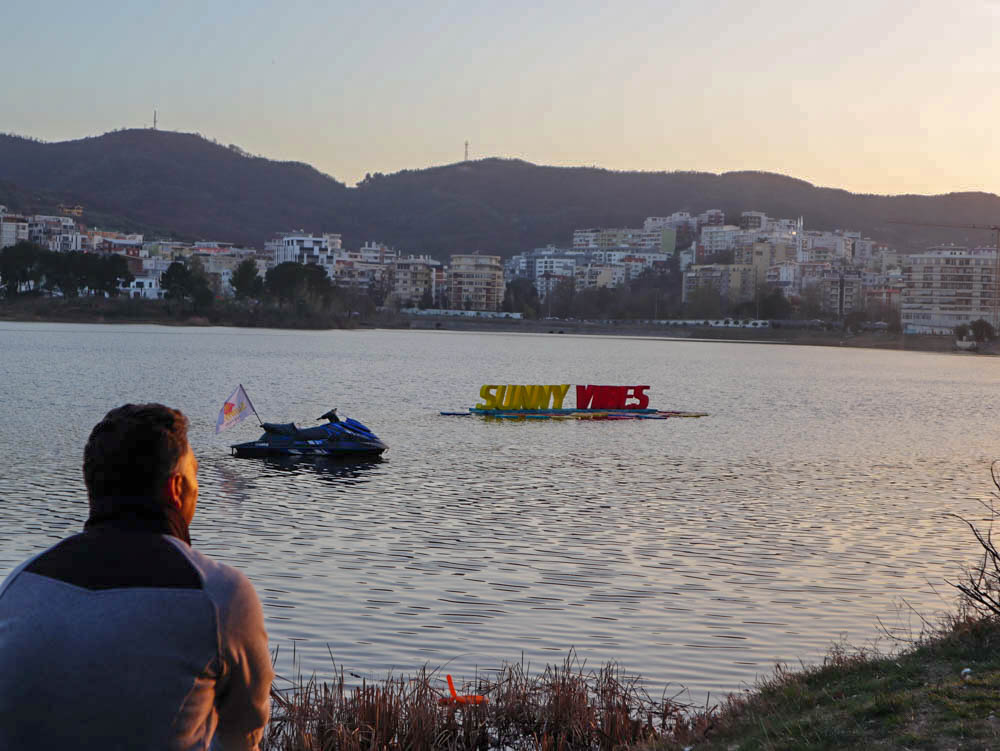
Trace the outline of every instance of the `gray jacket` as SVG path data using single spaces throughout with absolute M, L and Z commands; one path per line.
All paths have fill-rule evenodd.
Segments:
M 269 716 L 269 695 L 273 674 L 260 602 L 249 580 L 237 570 L 212 560 L 180 540 L 167 520 L 143 513 L 98 522 L 20 565 L 0 586 L 0 749 L 209 749 L 256 749 Z

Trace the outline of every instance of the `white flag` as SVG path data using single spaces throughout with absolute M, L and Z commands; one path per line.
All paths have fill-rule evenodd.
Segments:
M 232 426 L 246 418 L 250 413 L 255 411 L 242 385 L 240 385 L 224 403 L 218 416 L 216 427 L 216 434 Z

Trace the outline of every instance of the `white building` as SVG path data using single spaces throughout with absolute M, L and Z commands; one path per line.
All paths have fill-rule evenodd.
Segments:
M 163 299 L 164 293 L 160 285 L 160 273 L 135 275 L 133 281 L 129 283 L 120 285 L 121 290 L 129 297 L 135 298 L 156 299 Z
M 698 216 L 698 227 L 711 226 L 721 226 L 725 225 L 725 215 L 723 211 L 718 209 L 710 209 Z
M 705 256 L 709 256 L 726 251 L 735 250 L 743 236 L 743 231 L 736 225 L 707 225 L 702 227 L 700 241 L 701 251 Z
M 901 308 L 901 318 L 905 333 L 951 334 L 955 326 L 982 318 L 997 327 L 998 321 L 997 258 L 995 248 L 974 248 L 946 245 L 931 248 L 922 253 L 913 254 L 907 259 L 903 268 L 903 285 Z
M 543 299 L 563 281 L 568 279 L 576 281 L 577 255 L 565 255 L 563 256 L 545 256 L 535 259 L 533 274 L 534 283 L 540 298 Z
M 273 250 L 275 265 L 287 262 L 318 265 L 325 269 L 328 276 L 334 277 L 334 258 L 336 253 L 342 250 L 342 239 L 340 234 L 328 233 L 320 235 L 314 235 L 303 233 L 290 233 L 274 239 L 267 244 Z
M 794 262 L 784 262 L 772 266 L 768 268 L 766 276 L 766 283 L 768 287 L 779 289 L 785 297 L 789 297 L 798 292 L 800 288 L 800 267 L 798 263 Z
M 698 230 L 698 218 L 685 211 L 680 211 L 672 214 L 666 217 L 647 217 L 644 222 L 643 228 L 647 231 L 661 231 L 665 229 L 670 229 L 677 231 L 682 228 L 686 228 L 692 236 L 696 235 Z
M 5 212 L 0 218 L 0 249 L 14 245 L 20 242 L 29 240 L 29 227 L 27 218 L 11 214 Z

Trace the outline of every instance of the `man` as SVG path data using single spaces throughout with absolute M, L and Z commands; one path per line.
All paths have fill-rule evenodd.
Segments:
M 206 749 L 211 745 L 225 749 L 256 749 L 269 716 L 269 692 L 273 675 L 260 603 L 246 576 L 191 549 L 188 529 L 198 500 L 197 462 L 187 442 L 187 420 L 181 412 L 158 404 L 126 405 L 110 411 L 91 433 L 84 452 L 84 475 L 91 513 L 82 533 L 70 537 L 15 569 L 0 588 L 0 749 Z

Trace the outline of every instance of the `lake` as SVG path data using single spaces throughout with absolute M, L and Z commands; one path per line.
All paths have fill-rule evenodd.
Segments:
M 590 666 L 614 659 L 657 692 L 686 687 L 694 701 L 740 689 L 781 663 L 817 662 L 834 643 L 892 646 L 884 631 L 907 637 L 955 606 L 953 581 L 979 550 L 957 515 L 980 519 L 991 496 L 990 464 L 999 454 L 997 420 L 999 359 L 970 355 L 614 337 L 390 331 L 296 331 L 0 322 L 0 448 L 0 577 L 24 558 L 79 530 L 88 512 L 80 468 L 85 437 L 106 410 L 125 402 L 159 401 L 183 410 L 191 420 L 190 441 L 200 461 L 201 497 L 191 536 L 197 548 L 248 573 L 261 597 L 280 674 L 331 675 L 334 665 L 369 679 L 410 672 L 423 665 L 470 678 L 505 661 L 561 662 L 572 649 Z M 242 382 L 263 419 L 307 424 L 331 407 L 370 426 L 390 447 L 383 462 L 349 467 L 236 459 L 227 446 L 260 435 L 252 419 L 217 437 L 213 428 L 222 401 Z M 708 412 L 707 418 L 612 422 L 513 422 L 439 416 L 438 411 L 472 407 L 483 383 L 650 384 L 651 407 Z

